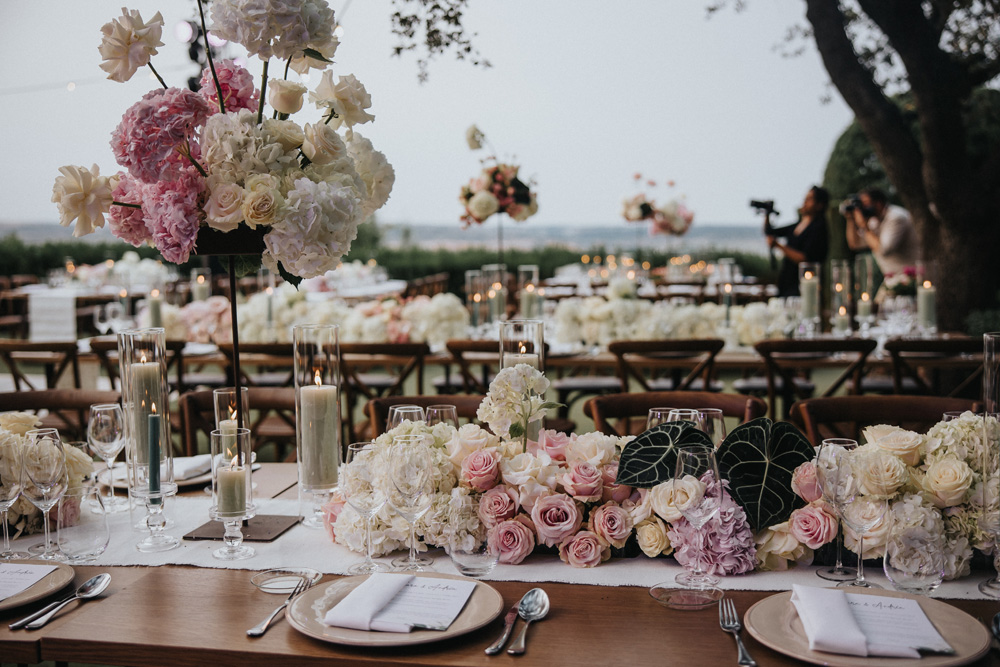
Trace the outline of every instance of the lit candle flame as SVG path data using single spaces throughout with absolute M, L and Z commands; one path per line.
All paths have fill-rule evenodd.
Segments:
M 322 381 L 321 372 L 319 369 L 315 369 L 314 374 L 314 384 L 318 386 L 322 385 Z
M 529 283 L 525 286 L 525 290 L 530 293 L 530 292 L 534 292 L 535 288 L 534 284 Z
M 837 283 L 836 285 L 835 283 L 835 291 L 838 292 L 838 293 L 843 291 L 843 286 L 841 283 Z
M 840 306 L 839 309 L 839 315 L 844 316 L 846 315 L 846 307 L 844 306 Z
M 151 411 L 152 413 L 156 413 L 157 411 L 156 407 L 155 402 L 152 402 L 151 405 Z
M 870 300 L 870 296 L 867 292 L 863 292 L 861 296 L 862 301 L 868 301 Z
M 199 284 L 204 284 L 205 280 L 205 276 L 203 275 L 198 275 L 195 281 Z
M 473 296 L 473 300 L 476 304 L 481 302 L 481 294 L 476 292 Z
M 923 287 L 924 289 L 928 289 L 932 287 L 932 284 L 930 280 L 925 280 L 923 283 Z
M 519 347 L 519 352 L 520 354 L 524 354 L 527 352 L 527 348 L 525 344 L 520 342 Z
M 145 352 L 142 352 L 140 356 L 140 363 L 146 363 L 146 357 Z
M 726 293 L 731 293 L 733 288 L 732 284 L 726 284 L 724 285 L 724 289 Z
M 151 297 L 155 298 L 160 296 L 160 290 L 155 288 L 151 290 L 150 295 Z

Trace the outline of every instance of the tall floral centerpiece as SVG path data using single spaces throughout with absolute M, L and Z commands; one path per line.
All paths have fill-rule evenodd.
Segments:
M 519 166 L 500 162 L 490 146 L 491 155 L 481 160 L 483 168 L 480 174 L 463 187 L 460 194 L 460 201 L 466 209 L 461 218 L 464 227 L 482 223 L 497 213 L 498 252 L 498 264 L 503 265 L 503 241 L 502 214 L 506 214 L 517 222 L 522 222 L 536 213 L 538 209 L 536 194 L 531 190 L 531 182 L 526 183 L 519 178 Z M 471 150 L 480 150 L 487 144 L 485 136 L 474 124 L 468 128 L 466 135 L 467 142 Z
M 672 197 L 660 206 L 646 191 L 641 191 L 623 200 L 622 217 L 629 223 L 641 223 L 649 221 L 649 230 L 651 235 L 681 236 L 687 232 L 693 222 L 694 214 L 682 201 Z M 657 180 L 647 179 L 644 182 L 645 187 L 653 188 L 657 187 Z M 638 184 L 643 183 L 643 176 L 638 172 L 633 175 L 633 180 Z M 673 188 L 675 184 L 672 180 L 666 182 L 667 187 Z M 637 258 L 641 247 L 641 243 L 637 238 Z
M 327 69 L 339 43 L 334 33 L 334 13 L 324 0 L 214 0 L 211 4 L 212 34 L 240 45 L 263 63 L 259 90 L 250 71 L 231 59 L 213 62 L 202 0 L 197 1 L 209 62 L 196 91 L 167 86 L 150 61 L 162 45 L 163 20 L 159 12 L 146 22 L 136 10 L 127 10 L 102 28 L 101 66 L 113 81 L 125 82 L 147 65 L 161 83 L 127 110 L 111 137 L 111 150 L 123 171 L 103 177 L 97 167 L 64 166 L 52 190 L 63 227 L 75 223 L 74 236 L 89 234 L 108 221 L 112 234 L 135 246 L 154 245 L 168 262 L 185 263 L 192 254 L 228 254 L 231 294 L 235 294 L 236 275 L 255 272 L 261 263 L 293 282 L 334 270 L 356 237 L 358 225 L 387 201 L 395 176 L 384 155 L 354 128 L 373 120 L 370 94 L 352 74 L 336 80 L 325 70 L 315 91 L 289 79 L 289 74 Z M 320 112 L 315 121 L 301 125 L 289 117 L 301 110 L 307 97 Z M 282 78 L 267 78 L 271 59 L 285 60 Z M 238 344 L 235 300 L 231 306 L 234 343 Z

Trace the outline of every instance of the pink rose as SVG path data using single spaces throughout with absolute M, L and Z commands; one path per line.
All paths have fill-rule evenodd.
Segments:
M 531 518 L 535 525 L 539 541 L 547 546 L 555 546 L 578 531 L 582 522 L 582 516 L 576 502 L 566 494 L 552 494 L 538 498 L 531 511 Z
M 590 517 L 587 528 L 598 536 L 605 546 L 611 545 L 617 548 L 622 548 L 632 533 L 633 523 L 632 519 L 628 512 L 615 503 L 609 502 L 591 511 Z
M 460 480 L 468 484 L 477 491 L 484 492 L 496 485 L 500 474 L 498 453 L 491 449 L 482 449 L 474 451 L 463 460 L 461 465 Z
M 586 462 L 580 462 L 573 465 L 569 472 L 562 475 L 561 482 L 567 494 L 571 495 L 574 499 L 583 502 L 593 502 L 602 498 L 603 480 L 601 471 L 595 466 Z
M 620 485 L 616 483 L 618 473 L 619 463 L 616 461 L 604 465 L 601 469 L 603 483 L 602 500 L 606 502 L 610 500 L 615 502 L 620 503 L 630 498 L 633 492 L 632 488 L 626 485 Z
M 485 492 L 480 499 L 478 513 L 480 519 L 487 528 L 493 528 L 501 522 L 513 518 L 519 509 L 518 496 L 517 490 L 503 485 L 497 485 Z
M 531 553 L 535 546 L 535 540 L 532 530 L 524 523 L 515 519 L 510 519 L 500 523 L 489 531 L 487 540 L 490 548 L 500 553 L 499 562 L 505 564 L 517 564 L 521 562 Z
M 559 549 L 560 559 L 573 567 L 584 568 L 591 568 L 610 557 L 609 550 L 602 543 L 598 535 L 590 531 L 581 531 L 560 544 Z
M 823 504 L 811 504 L 793 511 L 789 520 L 789 530 L 794 538 L 811 549 L 815 549 L 831 541 L 836 537 L 838 528 L 838 519 L 827 511 Z
M 323 515 L 323 523 L 332 541 L 336 541 L 335 526 L 337 519 L 346 505 L 346 501 L 339 490 L 333 493 L 329 502 L 321 507 Z
M 541 430 L 538 442 L 529 442 L 529 451 L 537 455 L 540 452 L 545 452 L 553 461 L 565 461 L 565 449 L 574 437 L 562 432 L 551 430 Z
M 812 503 L 822 497 L 822 489 L 817 479 L 815 464 L 811 461 L 800 465 L 794 470 L 791 485 L 793 491 L 808 503 Z

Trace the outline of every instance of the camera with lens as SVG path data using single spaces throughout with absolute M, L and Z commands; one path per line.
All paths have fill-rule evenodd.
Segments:
M 841 215 L 847 217 L 856 210 L 860 210 L 866 218 L 871 217 L 874 213 L 871 209 L 864 207 L 860 197 L 856 194 L 850 194 L 841 203 L 839 207 L 839 211 Z
M 774 200 L 750 200 L 750 207 L 759 213 L 772 214 L 778 214 L 777 210 L 774 207 Z

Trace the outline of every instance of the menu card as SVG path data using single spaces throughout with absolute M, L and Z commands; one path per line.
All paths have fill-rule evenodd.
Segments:
M 368 631 L 409 632 L 414 629 L 446 630 L 459 615 L 471 596 L 477 584 L 473 581 L 425 577 L 393 573 L 377 573 L 372 575 L 327 612 L 324 621 L 327 625 Z
M 56 569 L 56 565 L 49 565 L 18 563 L 0 563 L 0 601 L 18 595 L 40 581 L 48 574 Z
M 911 599 L 847 593 L 846 597 L 854 618 L 869 644 L 914 649 L 922 653 L 954 654 L 954 650 L 943 638 L 924 613 L 917 600 Z

